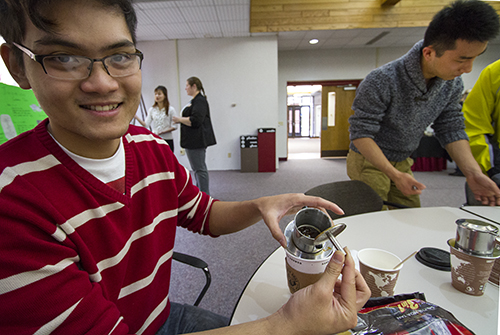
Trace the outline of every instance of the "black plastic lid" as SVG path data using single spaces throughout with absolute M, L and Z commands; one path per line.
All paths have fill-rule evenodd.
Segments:
M 426 247 L 421 249 L 415 256 L 418 261 L 427 266 L 438 270 L 445 271 L 451 271 L 450 254 L 449 252 L 436 248 L 430 247 Z

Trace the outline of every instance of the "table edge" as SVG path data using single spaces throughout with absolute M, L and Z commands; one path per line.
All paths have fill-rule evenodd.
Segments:
M 229 325 L 232 325 L 233 319 L 237 308 L 239 304 L 241 299 L 245 292 L 247 288 L 256 274 L 269 258 L 280 248 L 283 246 L 279 246 L 269 254 L 259 265 L 255 270 L 248 280 L 240 294 L 235 304 L 229 320 Z

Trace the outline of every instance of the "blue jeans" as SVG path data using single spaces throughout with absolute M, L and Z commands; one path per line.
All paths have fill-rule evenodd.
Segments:
M 186 153 L 192 169 L 195 175 L 196 184 L 201 191 L 209 194 L 209 176 L 207 168 L 205 161 L 206 153 L 206 148 L 202 148 L 200 149 L 186 149 Z
M 158 331 L 155 335 L 173 335 L 189 333 L 224 327 L 229 324 L 229 319 L 220 315 L 214 313 L 191 305 L 174 303 L 171 302 L 171 307 L 170 314 L 166 322 Z

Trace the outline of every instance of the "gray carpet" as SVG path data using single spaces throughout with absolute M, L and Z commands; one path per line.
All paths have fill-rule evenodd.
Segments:
M 216 239 L 195 234 L 183 229 L 178 229 L 175 250 L 200 257 L 208 263 L 212 274 L 212 285 L 199 306 L 212 311 L 230 317 L 237 301 L 247 282 L 263 260 L 279 246 L 271 236 L 266 226 L 261 222 L 241 232 L 227 236 L 223 236 Z M 315 186 L 333 181 L 348 180 L 345 169 L 345 159 L 321 159 L 301 160 L 281 161 L 277 173 L 242 173 L 238 171 L 210 171 L 210 188 L 213 197 L 222 200 L 234 201 L 251 199 L 262 196 L 293 192 L 302 193 Z M 422 207 L 443 206 L 459 207 L 465 202 L 464 177 L 450 176 L 449 173 L 454 171 L 454 165 L 447 170 L 439 172 L 415 172 L 416 179 L 428 186 L 421 197 Z M 173 301 L 193 304 L 204 283 L 203 272 L 174 262 L 170 296 Z M 282 229 L 291 221 L 293 217 L 286 217 L 280 223 Z

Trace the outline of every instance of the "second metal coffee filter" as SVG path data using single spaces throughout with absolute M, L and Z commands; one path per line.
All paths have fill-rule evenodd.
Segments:
M 457 226 L 456 237 L 456 247 L 466 252 L 476 255 L 489 255 L 493 253 L 496 239 L 498 234 L 498 228 L 491 224 L 479 220 L 467 219 L 460 219 L 456 221 Z

